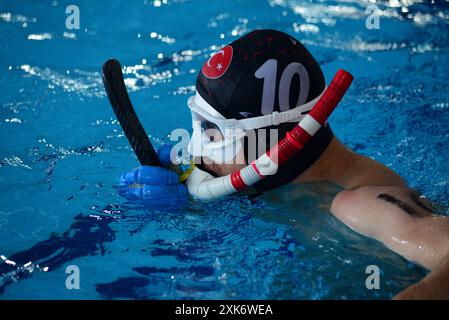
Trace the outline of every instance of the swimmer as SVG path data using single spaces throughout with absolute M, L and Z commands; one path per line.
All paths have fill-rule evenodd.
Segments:
M 449 218 L 437 215 L 431 204 L 408 187 L 403 179 L 381 163 L 357 154 L 342 144 L 334 134 L 329 123 L 319 123 L 309 114 L 327 90 L 323 73 L 318 63 L 300 41 L 282 32 L 271 30 L 256 30 L 222 48 L 206 62 L 198 75 L 196 83 L 196 94 L 187 101 L 192 117 L 193 134 L 188 149 L 197 165 L 187 183 L 188 191 L 195 197 L 201 199 L 212 199 L 235 191 L 235 184 L 243 185 L 251 179 L 252 189 L 260 193 L 291 183 L 303 183 L 317 181 L 328 181 L 344 189 L 333 200 L 330 211 L 334 216 L 355 231 L 379 241 L 395 252 L 431 271 L 422 281 L 398 294 L 397 299 L 427 298 L 432 299 L 449 299 Z M 120 188 L 125 196 L 162 203 L 186 198 L 186 187 L 175 179 L 165 168 L 145 166 L 123 175 Z M 263 155 L 280 141 L 286 138 L 299 123 L 310 135 L 308 142 L 262 179 L 260 158 L 267 160 Z M 167 156 L 170 152 L 165 151 L 163 163 L 168 164 Z M 270 168 L 274 166 L 272 162 L 265 162 Z

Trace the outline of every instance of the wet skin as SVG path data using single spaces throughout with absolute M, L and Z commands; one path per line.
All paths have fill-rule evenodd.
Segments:
M 405 202 L 402 201 L 393 196 L 386 193 L 382 193 L 377 196 L 378 199 L 381 199 L 396 206 L 403 211 L 413 217 L 421 217 L 426 216 L 419 212 L 418 212 L 412 207 Z M 426 211 L 430 213 L 433 213 L 433 211 L 423 204 L 417 195 L 413 193 L 410 193 L 410 198 L 413 202 L 413 203 Z
M 328 181 L 341 187 L 345 190 L 337 194 L 332 203 L 330 212 L 349 227 L 357 232 L 380 241 L 392 250 L 406 258 L 433 271 L 420 282 L 396 297 L 401 299 L 418 298 L 444 298 L 449 299 L 449 217 L 434 214 L 432 208 L 408 186 L 402 178 L 384 165 L 372 159 L 356 154 L 334 138 L 329 146 L 317 161 L 308 169 L 295 179 L 293 183 L 300 183 L 318 181 Z M 229 165 L 225 166 L 213 164 L 209 168 L 219 176 L 229 174 L 241 167 L 235 165 Z

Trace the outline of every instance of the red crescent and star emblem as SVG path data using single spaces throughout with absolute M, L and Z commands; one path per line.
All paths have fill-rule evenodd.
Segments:
M 233 57 L 233 50 L 232 46 L 228 45 L 217 52 L 205 63 L 202 69 L 202 73 L 203 73 L 205 77 L 212 79 L 216 79 L 222 76 L 226 72 L 230 65 Z

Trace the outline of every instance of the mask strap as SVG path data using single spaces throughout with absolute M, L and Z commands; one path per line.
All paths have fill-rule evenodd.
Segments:
M 282 123 L 291 122 L 299 122 L 303 116 L 309 112 L 322 96 L 327 87 L 325 87 L 322 93 L 314 99 L 302 105 L 287 111 L 281 112 L 276 111 L 270 114 L 262 116 L 238 120 L 236 119 L 226 119 L 204 100 L 197 91 L 194 97 L 189 98 L 189 105 L 191 104 L 201 110 L 194 110 L 192 107 L 193 112 L 196 112 L 207 120 L 214 123 L 219 122 L 224 123 L 225 127 L 231 127 L 233 128 L 238 127 L 244 130 L 249 130 L 262 128 L 272 126 L 276 126 Z M 207 118 L 207 114 L 211 116 Z

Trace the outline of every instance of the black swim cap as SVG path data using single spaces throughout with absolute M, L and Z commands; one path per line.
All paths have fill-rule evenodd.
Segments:
M 306 103 L 318 97 L 325 88 L 325 80 L 320 66 L 307 49 L 296 39 L 285 33 L 274 30 L 255 30 L 224 47 L 211 57 L 204 65 L 198 75 L 196 83 L 196 89 L 199 95 L 212 107 L 223 116 L 228 119 L 240 119 L 256 117 L 276 112 L 287 111 Z M 283 165 L 279 169 L 276 175 L 268 177 L 255 186 L 261 191 L 278 187 L 291 181 L 316 161 L 329 144 L 333 136 L 331 128 L 327 125 L 320 129 L 304 148 Z M 267 136 L 264 143 L 267 143 L 267 151 L 270 147 L 269 129 L 274 128 L 279 129 L 278 136 L 279 140 L 298 123 L 284 123 L 277 126 L 267 127 Z M 244 153 L 247 157 L 247 147 Z
M 259 116 L 277 111 L 279 112 L 288 110 L 316 98 L 325 89 L 325 81 L 320 66 L 309 52 L 299 41 L 285 33 L 273 30 L 256 30 L 231 43 L 218 52 L 205 63 L 197 78 L 196 87 L 199 94 L 216 110 L 226 118 L 240 119 Z M 266 97 L 264 102 L 265 109 L 262 105 L 264 93 Z M 284 74 L 283 84 L 280 80 Z M 286 73 L 292 74 L 294 72 L 293 78 Z M 284 104 L 281 110 L 280 103 Z M 284 96 L 279 96 L 280 91 Z

